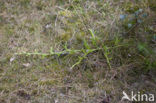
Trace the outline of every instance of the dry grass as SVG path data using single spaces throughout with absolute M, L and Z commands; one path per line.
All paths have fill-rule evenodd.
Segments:
M 145 1 L 135 3 L 128 0 L 124 2 L 117 0 L 116 2 L 112 0 L 106 1 L 103 0 L 99 1 L 94 1 L 70 0 L 65 2 L 61 0 L 58 0 L 55 5 L 49 0 L 1 0 L 0 3 L 0 103 L 127 103 L 121 101 L 122 93 L 123 90 L 129 92 L 133 90 L 145 92 L 155 93 L 156 89 L 155 87 L 156 83 L 155 70 L 155 39 L 151 39 L 155 34 L 154 25 L 155 12 L 154 10 L 155 6 Z M 119 20 L 121 14 L 127 13 L 128 15 L 132 14 L 128 11 L 131 8 L 138 8 L 138 6 L 143 9 L 143 11 L 149 15 L 144 21 L 144 23 L 138 25 L 134 25 L 134 28 L 128 29 L 127 24 L 128 20 L 123 21 Z M 105 48 L 89 53 L 85 57 L 83 52 L 74 54 L 57 56 L 58 55 L 51 56 L 33 55 L 29 56 L 25 55 L 16 55 L 14 54 L 24 52 L 28 53 L 31 52 L 49 53 L 51 47 L 57 52 L 65 50 L 64 45 L 66 44 L 67 48 L 71 50 L 84 50 L 100 48 L 106 47 Z M 71 71 L 69 68 L 80 59 L 77 57 L 84 57 Z M 94 35 L 91 36 L 89 29 L 93 31 Z M 112 68 L 108 68 L 110 64 Z M 84 40 L 84 38 L 86 41 L 86 45 Z

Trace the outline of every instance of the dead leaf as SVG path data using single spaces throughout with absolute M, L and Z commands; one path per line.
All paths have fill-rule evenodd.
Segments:
M 23 66 L 25 67 L 29 67 L 30 65 L 30 63 L 24 63 Z
M 12 62 L 16 59 L 15 58 L 14 56 L 10 58 L 10 62 Z

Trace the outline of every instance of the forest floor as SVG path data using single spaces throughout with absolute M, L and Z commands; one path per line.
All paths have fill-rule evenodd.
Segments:
M 122 101 L 123 91 L 130 95 L 133 90 L 136 94 L 139 92 L 143 94 L 154 94 L 156 100 L 156 11 L 155 0 L 108 0 L 70 0 L 68 1 L 58 0 L 54 6 L 51 0 L 0 0 L 0 103 L 132 103 L 132 101 Z M 150 103 L 146 102 L 142 101 L 141 103 Z

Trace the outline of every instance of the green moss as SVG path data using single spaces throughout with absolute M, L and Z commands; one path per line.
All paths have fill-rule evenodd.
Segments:
M 61 11 L 58 13 L 60 16 L 71 17 L 72 17 L 72 12 L 68 10 L 63 10 L 65 11 Z
M 70 30 L 69 32 L 66 32 L 62 34 L 58 37 L 58 40 L 60 40 L 64 42 L 66 42 L 70 39 L 72 34 L 71 34 Z
M 78 32 L 80 33 L 76 34 L 76 37 L 77 41 L 82 42 L 83 41 L 85 36 L 86 36 L 85 32 Z

